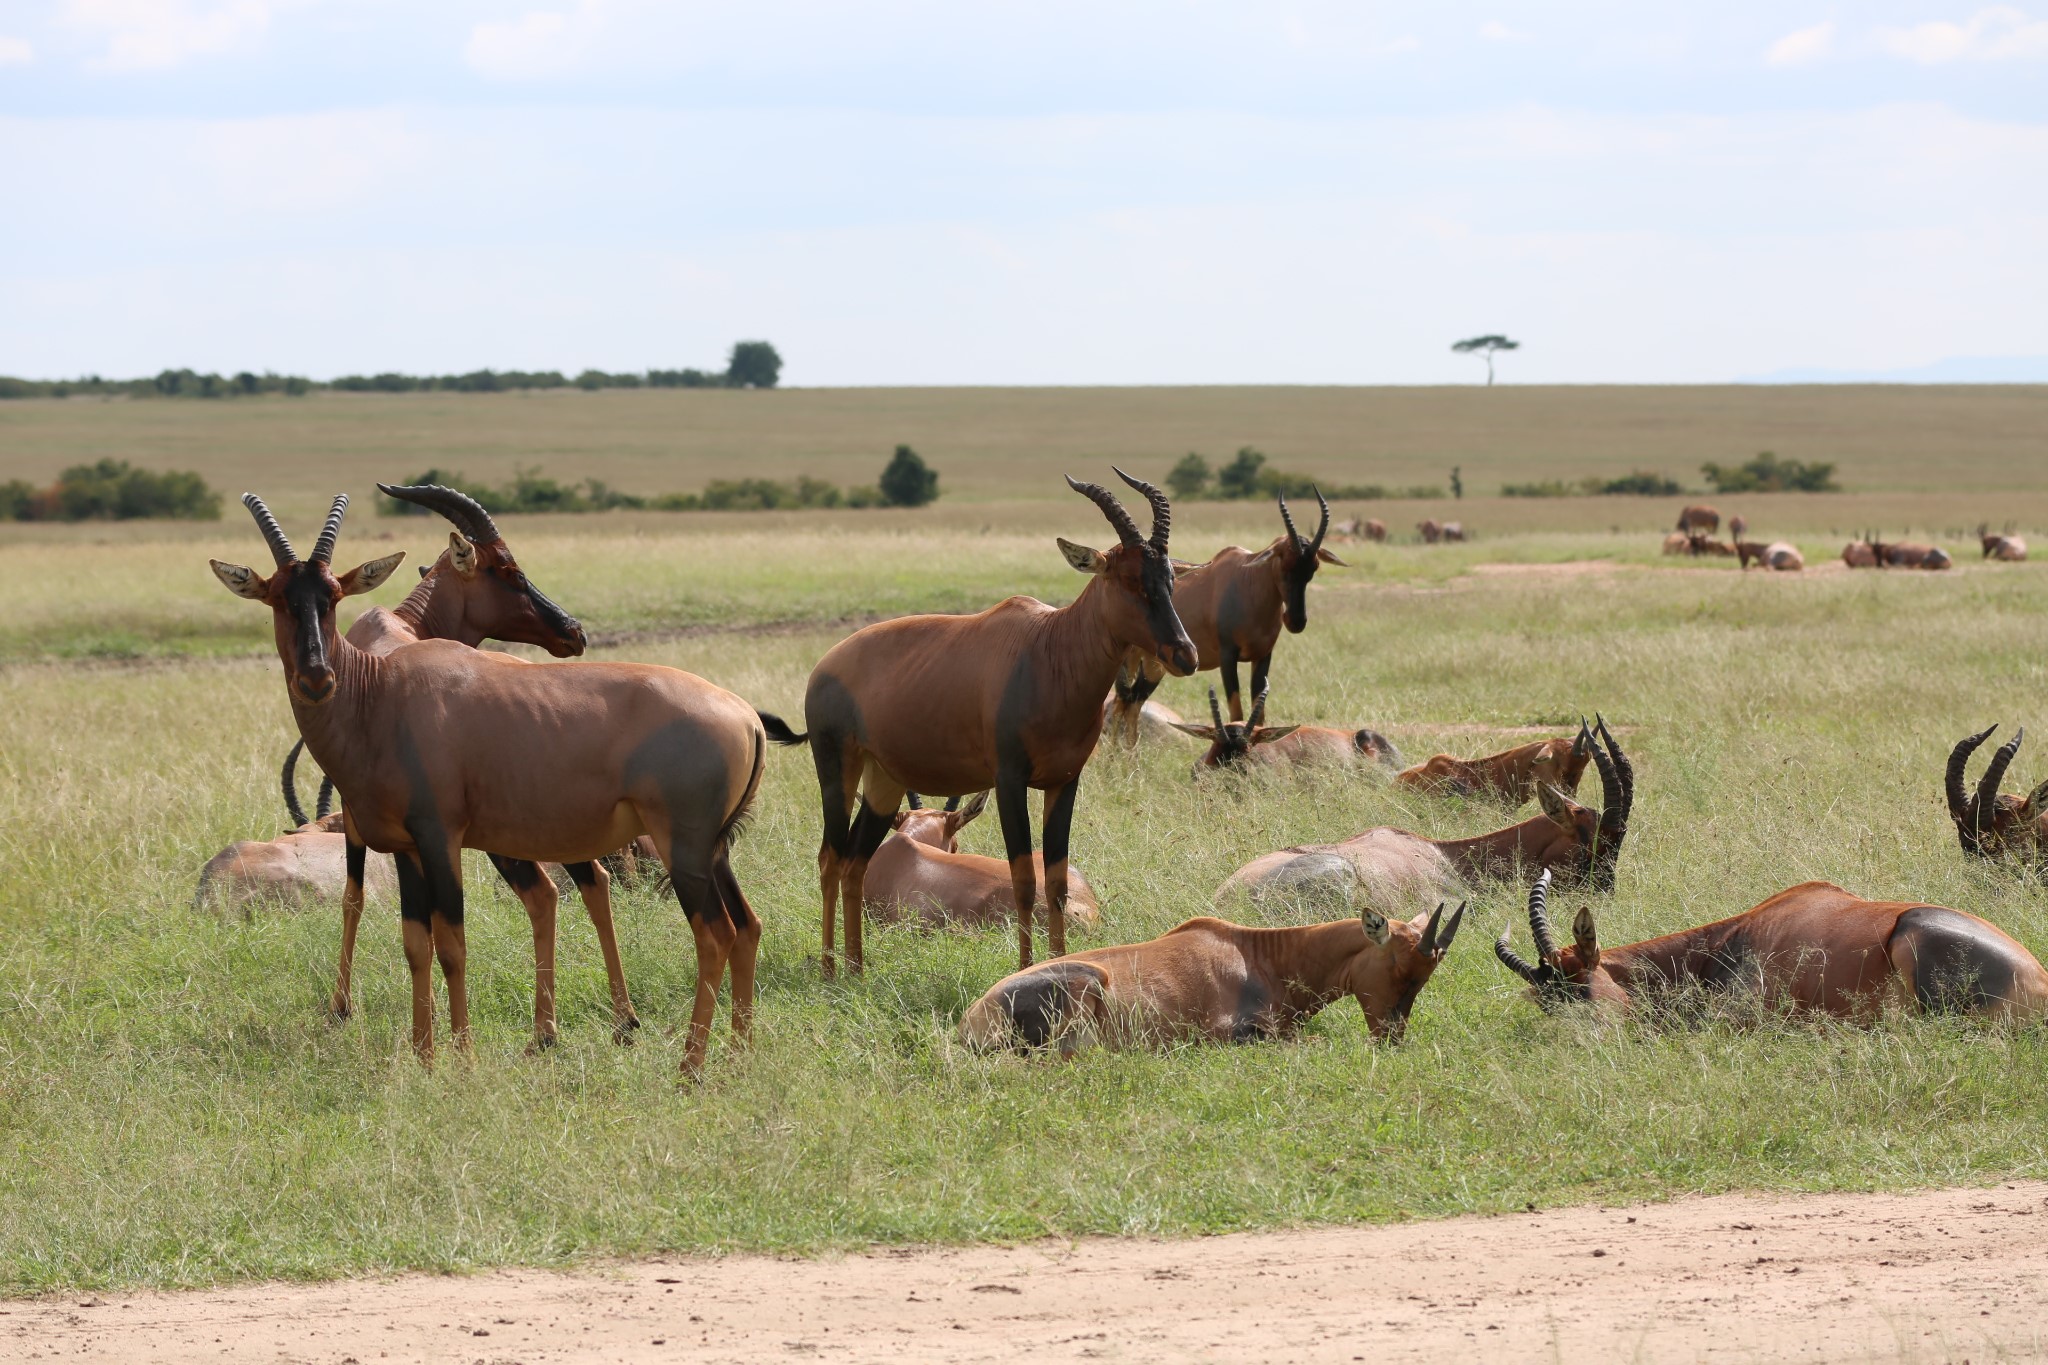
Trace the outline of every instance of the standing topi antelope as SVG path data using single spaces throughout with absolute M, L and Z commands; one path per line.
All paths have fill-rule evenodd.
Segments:
M 2024 797 L 1999 792 L 1999 787 L 2024 738 L 2024 727 L 1994 752 L 1974 793 L 1965 798 L 1965 771 L 1972 755 L 1998 729 L 1996 725 L 1956 743 L 1946 765 L 1944 786 L 1947 807 L 1964 853 L 1985 859 L 2012 856 L 2034 861 L 2042 873 L 2048 876 L 2048 780 Z
M 909 809 L 894 816 L 894 833 L 878 847 L 868 867 L 862 888 L 867 915 L 877 920 L 911 919 L 931 928 L 952 925 L 979 928 L 1015 921 L 1014 893 L 1007 865 L 1001 859 L 959 852 L 957 839 L 962 828 L 984 813 L 988 793 L 978 793 L 962 807 L 958 797 L 950 798 L 943 809 L 925 809 L 917 793 L 908 792 Z M 1078 868 L 1068 867 L 1069 898 L 1064 911 L 1069 927 L 1094 925 L 1099 917 L 1099 901 Z M 1035 868 L 1041 886 L 1046 885 L 1042 860 Z
M 1121 1049 L 1174 1041 L 1243 1042 L 1291 1038 L 1322 1009 L 1347 995 L 1358 1001 L 1373 1039 L 1401 1040 L 1413 1004 L 1450 947 L 1466 911 L 1463 903 L 1446 920 L 1441 906 L 1412 920 L 1392 920 L 1367 905 L 1356 918 L 1304 927 L 1250 928 L 1207 916 L 1189 920 L 1155 940 L 1077 953 L 1022 970 L 998 982 L 966 1011 L 958 1031 L 963 1043 L 981 1049 L 1055 1046 L 1067 1056 L 1094 1042 Z
M 1209 696 L 1213 725 L 1207 726 L 1179 723 L 1177 729 L 1209 742 L 1209 748 L 1195 764 L 1194 775 L 1199 777 L 1207 770 L 1256 766 L 1332 764 L 1344 767 L 1374 762 L 1391 768 L 1399 765 L 1401 757 L 1391 741 L 1372 729 L 1342 730 L 1326 727 L 1299 725 L 1268 727 L 1262 722 L 1268 693 L 1262 689 L 1255 699 L 1250 718 L 1245 723 L 1225 720 L 1212 687 Z
M 1265 687 L 1273 652 L 1281 633 L 1299 634 L 1307 628 L 1306 591 L 1320 564 L 1347 565 L 1323 545 L 1329 527 L 1330 507 L 1318 490 L 1320 522 L 1313 538 L 1300 536 L 1283 497 L 1277 499 L 1284 531 L 1271 545 L 1256 553 L 1236 545 L 1222 549 L 1203 565 L 1176 568 L 1175 607 L 1198 654 L 1198 670 L 1220 669 L 1231 718 L 1241 720 L 1244 715 L 1238 667 L 1241 660 L 1251 663 L 1251 684 L 1255 694 Z M 1161 677 L 1157 664 L 1145 665 L 1132 691 L 1141 700 L 1149 696 Z
M 344 799 L 351 876 L 358 880 L 363 846 L 396 855 L 404 948 L 412 984 L 412 1045 L 423 1059 L 433 1055 L 431 972 L 437 958 L 448 990 L 451 1029 L 460 1043 L 469 1030 L 461 850 L 470 846 L 532 861 L 587 862 L 648 833 L 697 940 L 698 974 L 684 1069 L 701 1068 L 720 982 L 731 965 L 735 1037 L 748 1034 L 760 927 L 731 869 L 729 844 L 759 788 L 767 719 L 729 692 L 679 670 L 623 663 L 528 664 L 447 641 L 425 640 L 376 655 L 353 646 L 336 630 L 335 609 L 341 598 L 375 589 L 396 569 L 403 552 L 371 561 L 336 577 L 329 565 L 348 500 L 338 495 L 310 555 L 302 561 L 261 499 L 243 495 L 277 565 L 271 575 L 215 560 L 213 570 L 230 592 L 270 607 L 291 708 L 308 748 Z
M 1710 505 L 1697 504 L 1685 506 L 1679 515 L 1675 530 L 1690 535 L 1710 535 L 1718 531 L 1721 519 L 1717 510 Z
M 1425 762 L 1396 773 L 1395 784 L 1415 790 L 1463 796 L 1482 795 L 1502 802 L 1511 808 L 1520 806 L 1545 785 L 1554 785 L 1569 794 L 1575 794 L 1590 758 L 1591 735 L 1584 722 L 1575 738 L 1537 741 L 1475 760 L 1463 760 L 1439 753 Z
M 1172 508 L 1165 493 L 1118 470 L 1119 477 L 1152 505 L 1152 534 L 1143 537 L 1117 497 L 1098 485 L 1068 480 L 1069 486 L 1095 503 L 1118 534 L 1118 544 L 1105 552 L 1059 539 L 1062 554 L 1089 582 L 1071 604 L 1059 609 L 1019 595 L 972 616 L 916 615 L 865 627 L 829 650 L 810 675 L 805 698 L 807 734 L 798 736 L 776 721 L 769 731 L 779 744 L 809 743 L 820 786 L 823 828 L 819 859 L 822 906 L 822 970 L 834 974 L 834 905 L 841 904 L 848 967 L 862 970 L 862 908 L 866 870 L 907 790 L 960 797 L 994 787 L 1017 911 L 1020 966 L 1032 961 L 1031 907 L 1039 900 L 1026 792 L 1044 790 L 1044 864 L 1049 943 L 1054 956 L 1064 953 L 1069 837 L 1079 778 L 1103 728 L 1103 700 L 1126 654 L 1134 649 L 1179 677 L 1197 667 L 1197 653 L 1175 610 L 1174 569 L 1167 550 Z
M 1748 526 L 1746 519 L 1738 513 L 1731 516 L 1728 523 L 1731 541 L 1740 543 L 1745 536 Z
M 1925 903 L 1869 901 L 1827 882 L 1806 882 L 1780 892 L 1740 915 L 1638 943 L 1602 949 L 1591 908 L 1581 908 L 1574 919 L 1572 944 L 1559 948 L 1547 914 L 1548 871 L 1533 882 L 1527 909 L 1538 962 L 1525 962 L 1510 945 L 1511 925 L 1495 944 L 1498 960 L 1530 986 L 1532 995 L 1546 1010 L 1581 1001 L 1624 1010 L 1685 987 L 1752 994 L 1770 1009 L 1871 1023 L 1889 1007 L 2014 1019 L 2035 1019 L 2048 1009 L 2048 973 L 2027 949 L 1991 923 L 1960 911 Z
M 1553 785 L 1538 788 L 1543 814 L 1503 829 L 1465 839 L 1438 840 L 1383 826 L 1334 844 L 1298 846 L 1261 856 L 1240 868 L 1217 889 L 1217 904 L 1245 895 L 1257 902 L 1274 897 L 1317 900 L 1361 896 L 1375 905 L 1425 904 L 1455 896 L 1478 880 L 1512 874 L 1522 867 L 1544 867 L 1603 892 L 1611 891 L 1633 804 L 1634 777 L 1631 763 L 1602 721 L 1597 721 L 1589 753 L 1601 776 L 1602 802 L 1599 812 L 1577 804 Z
M 1984 558 L 2008 562 L 2024 562 L 2027 558 L 2027 545 L 2024 538 L 2016 534 L 2014 524 L 2009 522 L 2002 533 L 1994 534 L 1988 531 L 1988 523 L 1980 523 L 1977 532 Z

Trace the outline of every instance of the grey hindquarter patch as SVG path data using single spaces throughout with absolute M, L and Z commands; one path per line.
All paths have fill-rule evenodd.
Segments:
M 1072 1025 L 1091 1012 L 1089 1003 L 1103 995 L 1107 980 L 1100 969 L 1083 962 L 1052 962 L 1021 976 L 1004 988 L 997 1000 L 1008 1017 L 1022 1046 L 1035 1049 L 1056 1041 Z
M 2015 956 L 2014 946 L 1972 918 L 1944 907 L 1921 906 L 1901 914 L 1893 931 L 1893 943 L 1910 946 L 1914 965 L 1913 989 L 1919 1005 L 1930 1012 L 1971 1012 L 2013 999 L 2017 976 L 2025 964 Z
M 1251 889 L 1254 900 L 1262 902 L 1277 899 L 1303 903 L 1320 902 L 1333 898 L 1347 902 L 1358 880 L 1357 872 L 1350 860 L 1338 854 L 1323 852 L 1304 852 L 1278 865 L 1263 875 Z

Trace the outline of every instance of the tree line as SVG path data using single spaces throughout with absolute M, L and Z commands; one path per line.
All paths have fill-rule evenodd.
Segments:
M 1835 464 L 1784 459 L 1766 450 L 1744 463 L 1727 465 L 1709 461 L 1701 466 L 1701 472 L 1713 492 L 1720 494 L 1775 492 L 1841 492 L 1834 478 Z M 1589 476 L 1573 481 L 1554 479 L 1502 485 L 1503 496 L 1533 498 L 1608 495 L 1673 496 L 1690 492 L 1677 481 L 1658 473 L 1636 471 L 1616 479 Z
M 1313 476 L 1268 467 L 1266 455 L 1252 447 L 1242 447 L 1232 459 L 1213 469 L 1207 457 L 1192 451 L 1181 458 L 1165 477 L 1176 498 L 1187 500 L 1228 500 L 1313 497 L 1319 489 L 1325 498 L 1364 500 L 1441 498 L 1445 493 L 1443 486 L 1422 485 L 1394 488 L 1379 484 L 1337 484 L 1317 481 Z

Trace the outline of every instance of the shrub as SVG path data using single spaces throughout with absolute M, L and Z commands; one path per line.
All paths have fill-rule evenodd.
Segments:
M 1256 496 L 1259 492 L 1259 473 L 1267 458 L 1260 452 L 1248 446 L 1240 448 L 1234 459 L 1219 470 L 1216 477 L 1218 496 L 1228 499 L 1241 499 Z
M 1727 467 L 1711 461 L 1701 466 L 1703 475 L 1718 493 L 1795 491 L 1806 492 L 1840 491 L 1833 479 L 1835 467 L 1832 463 L 1807 463 L 1795 460 L 1782 460 L 1769 450 L 1740 465 Z
M 1208 461 L 1198 453 L 1190 452 L 1180 459 L 1166 477 L 1166 482 L 1176 499 L 1196 499 L 1204 495 L 1211 481 L 1212 472 Z
M 765 341 L 743 341 L 733 344 L 725 376 L 726 383 L 732 387 L 769 389 L 777 386 L 782 360 L 772 344 Z
M 12 520 L 121 520 L 151 518 L 211 520 L 220 518 L 220 495 L 209 488 L 197 473 L 186 471 L 155 472 L 134 468 L 125 461 L 103 459 L 95 464 L 68 467 L 51 487 L 38 491 L 18 479 L 0 486 L 0 517 Z
M 885 506 L 916 507 L 927 505 L 939 496 L 939 477 L 912 448 L 906 445 L 898 445 L 891 460 L 878 481 L 879 494 Z

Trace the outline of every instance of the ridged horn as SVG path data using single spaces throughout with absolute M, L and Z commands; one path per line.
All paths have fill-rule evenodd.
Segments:
M 1512 924 L 1504 927 L 1494 946 L 1495 955 L 1501 963 L 1532 987 L 1538 985 L 1538 972 L 1512 948 L 1511 943 Z
M 340 526 L 349 502 L 349 496 L 344 493 L 336 496 L 310 556 L 309 562 L 324 565 L 330 564 Z
M 1110 491 L 1095 483 L 1074 480 L 1071 476 L 1065 476 L 1070 488 L 1094 501 L 1118 533 L 1121 544 L 1137 548 L 1145 543 L 1128 511 Z
M 912 810 L 920 810 L 924 809 L 920 795 L 916 791 L 906 791 L 905 795 L 908 808 Z
M 503 539 L 488 511 L 468 495 L 442 485 L 396 486 L 378 483 L 379 490 L 389 497 L 426 508 L 444 517 L 473 542 L 484 544 Z
M 1301 540 L 1288 508 L 1284 493 L 1277 495 L 1278 507 L 1288 538 L 1292 542 Z
M 1308 548 L 1308 557 L 1313 558 L 1322 548 L 1330 523 L 1330 509 L 1326 498 L 1321 494 L 1318 486 L 1311 484 L 1320 508 L 1320 520 L 1318 529 Z
M 1208 694 L 1213 723 L 1216 730 L 1220 732 L 1225 729 L 1225 722 L 1215 689 L 1210 687 Z
M 1979 782 L 1971 812 L 1975 826 L 1980 831 L 1987 825 L 1996 808 L 1999 787 L 2012 760 L 2021 746 L 2025 732 L 2022 726 L 2012 738 L 1995 751 Z
M 1550 966 L 1558 951 L 1547 913 L 1547 895 L 1552 879 L 1550 870 L 1546 867 L 1532 884 L 1528 900 L 1527 912 L 1533 940 L 1541 964 Z
M 1152 510 L 1152 526 L 1148 543 L 1163 556 L 1167 553 L 1171 520 L 1171 507 L 1169 497 L 1156 486 L 1133 477 L 1119 468 L 1112 466 L 1113 470 L 1126 484 L 1146 498 Z
M 1972 817 L 1971 805 L 1965 793 L 1964 780 L 1968 762 L 1975 752 L 1999 728 L 1995 724 L 1981 732 L 1964 738 L 1953 747 L 1946 766 L 1944 783 L 1947 805 L 1952 818 L 1960 827 L 1970 824 Z
M 1262 727 L 1265 707 L 1269 690 L 1269 684 L 1260 689 L 1257 695 L 1247 723 L 1247 730 L 1255 730 Z
M 281 527 L 262 499 L 252 492 L 244 492 L 241 500 L 258 525 L 270 549 L 277 567 L 281 568 L 297 561 L 296 553 Z
M 949 797 L 943 808 L 945 812 L 955 812 L 959 810 L 961 805 L 961 797 L 957 795 Z
M 323 774 L 322 780 L 316 800 L 315 820 L 324 819 L 331 813 L 336 790 L 332 778 Z
M 292 745 L 283 763 L 280 776 L 283 797 L 294 829 L 302 827 L 309 822 L 299 801 L 296 786 L 296 764 L 305 744 L 302 737 Z
M 2044 780 L 2026 797 L 2022 810 L 2022 819 L 2029 824 L 2039 819 L 2044 810 L 2048 810 L 2048 780 Z

